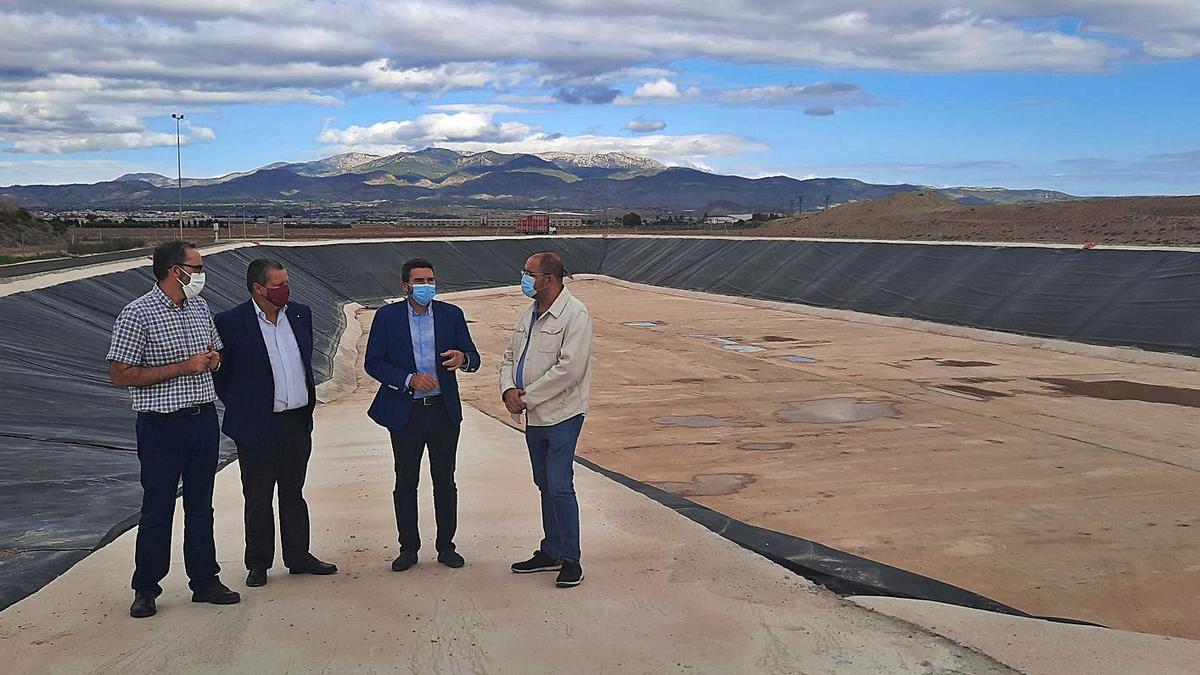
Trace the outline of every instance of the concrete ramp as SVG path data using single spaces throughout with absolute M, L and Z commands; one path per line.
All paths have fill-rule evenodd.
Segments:
M 190 604 L 180 555 L 182 524 L 177 518 L 174 562 L 155 618 L 135 621 L 127 616 L 135 530 L 126 533 L 41 590 L 0 614 L 0 646 L 5 672 L 122 673 L 178 672 L 647 673 L 680 672 L 737 673 L 1009 673 L 995 661 L 933 634 L 843 601 L 644 497 L 580 467 L 576 478 L 582 511 L 586 582 L 576 589 L 555 589 L 552 575 L 512 575 L 508 563 L 527 556 L 540 538 L 536 498 L 521 434 L 469 408 L 459 454 L 460 549 L 469 562 L 462 570 L 449 570 L 432 560 L 433 527 L 428 484 L 422 486 L 423 559 L 404 574 L 389 571 L 397 545 L 391 504 L 392 462 L 386 434 L 364 417 L 371 391 L 365 387 L 319 410 L 307 492 L 313 519 L 313 552 L 338 564 L 342 572 L 332 577 L 290 576 L 275 567 L 266 588 L 244 587 L 240 483 L 234 466 L 218 475 L 216 497 L 218 548 L 225 583 L 244 594 L 241 605 L 224 607 Z

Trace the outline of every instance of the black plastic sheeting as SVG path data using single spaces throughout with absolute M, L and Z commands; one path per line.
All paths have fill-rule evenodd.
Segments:
M 1078 341 L 1200 355 L 1200 254 L 1177 251 L 1074 250 L 1064 249 L 905 244 L 654 238 L 506 238 L 491 240 L 372 242 L 324 245 L 250 247 L 206 255 L 206 298 L 216 312 L 245 300 L 244 271 L 251 258 L 277 257 L 290 269 L 294 297 L 314 307 L 314 366 L 319 382 L 327 379 L 343 324 L 342 307 L 348 300 L 370 305 L 400 294 L 399 270 L 405 259 L 419 255 L 435 262 L 442 292 L 516 284 L 524 261 L 534 250 L 559 250 L 572 272 L 604 274 L 647 284 L 839 308 Z M 32 593 L 90 552 L 135 524 L 140 500 L 133 423 L 126 392 L 109 387 L 105 362 L 112 321 L 124 304 L 151 288 L 148 266 L 0 298 L 0 546 L 0 609 Z M 895 576 L 882 575 L 874 585 L 891 595 L 927 597 L 903 587 Z M 826 586 L 861 584 L 869 576 L 863 566 L 855 580 L 832 564 Z M 827 558 L 830 550 L 813 543 L 807 558 Z M 225 440 L 222 461 L 230 460 L 234 446 Z
M 1103 345 L 1123 346 L 1200 356 L 1200 254 L 1186 251 L 1078 249 L 953 245 L 745 240 L 624 238 L 610 240 L 602 268 L 606 275 L 647 284 L 835 308 Z

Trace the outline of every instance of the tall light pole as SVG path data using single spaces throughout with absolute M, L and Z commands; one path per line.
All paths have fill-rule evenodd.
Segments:
M 176 121 L 177 129 L 177 174 L 179 202 L 178 216 L 179 222 L 179 239 L 183 240 L 184 236 L 183 231 L 182 198 L 182 183 L 181 160 L 180 127 L 180 122 L 184 119 L 184 115 L 172 113 L 172 118 Z

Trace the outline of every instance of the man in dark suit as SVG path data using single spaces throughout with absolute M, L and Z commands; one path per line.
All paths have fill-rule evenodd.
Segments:
M 216 391 L 225 406 L 222 431 L 237 444 L 245 504 L 247 586 L 265 586 L 275 551 L 273 499 L 278 484 L 280 531 L 284 563 L 292 574 L 334 574 L 337 566 L 317 560 L 309 551 L 309 513 L 302 491 L 312 447 L 313 412 L 316 401 L 312 364 L 313 334 L 311 308 L 291 300 L 287 271 L 277 260 L 255 259 L 247 269 L 247 282 L 251 300 L 215 316 L 215 325 L 225 347 L 220 351 L 223 367 L 213 375 Z
M 370 418 L 390 431 L 396 477 L 393 497 L 401 550 L 391 566 L 394 571 L 405 571 L 415 564 L 420 543 L 418 527 L 417 492 L 422 455 L 428 446 L 437 529 L 436 549 L 438 562 L 453 568 L 463 567 L 465 559 L 456 551 L 453 540 L 457 525 L 457 493 L 454 474 L 462 412 L 455 371 L 476 372 L 480 366 L 480 356 L 472 340 L 461 308 L 432 299 L 437 292 L 433 264 L 424 259 L 411 259 L 402 266 L 403 289 L 407 296 L 406 302 L 386 305 L 377 311 L 370 332 L 365 361 L 366 372 L 382 384 L 368 412 Z

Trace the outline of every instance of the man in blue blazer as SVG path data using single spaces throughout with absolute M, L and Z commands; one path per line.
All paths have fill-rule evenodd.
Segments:
M 313 411 L 317 400 L 312 366 L 313 334 L 311 308 L 290 300 L 288 273 L 280 262 L 264 258 L 251 261 L 247 271 L 247 286 L 252 298 L 239 306 L 216 315 L 214 321 L 223 343 L 221 368 L 213 374 L 216 391 L 225 408 L 222 431 L 237 444 L 245 507 L 247 586 L 265 586 L 275 553 L 273 499 L 278 485 L 280 531 L 284 563 L 292 574 L 334 574 L 337 568 L 314 557 L 309 550 L 309 511 L 302 492 L 312 447 Z
M 396 478 L 393 498 L 401 551 L 392 564 L 393 571 L 404 571 L 415 565 L 421 541 L 418 529 L 417 491 L 422 454 L 428 446 L 437 530 L 436 546 L 438 562 L 455 569 L 465 564 L 453 541 L 457 525 L 457 492 L 454 475 L 462 409 L 458 391 L 457 371 L 474 372 L 480 368 L 480 357 L 470 335 L 462 310 L 453 305 L 435 300 L 436 282 L 432 262 L 417 258 L 402 264 L 402 280 L 407 301 L 385 305 L 376 312 L 368 340 L 365 362 L 366 372 L 381 384 L 367 415 L 390 432 Z

